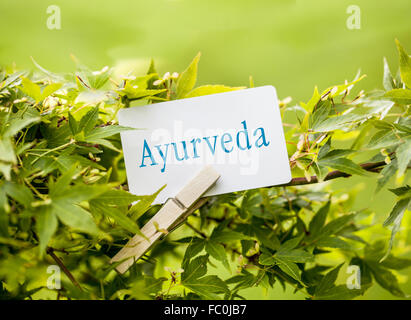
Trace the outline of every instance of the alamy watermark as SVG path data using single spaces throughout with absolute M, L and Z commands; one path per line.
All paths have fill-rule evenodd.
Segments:
M 349 14 L 349 15 L 346 21 L 346 25 L 349 30 L 361 29 L 361 10 L 359 6 L 357 5 L 351 5 L 347 7 L 346 13 Z
M 61 28 L 61 10 L 59 6 L 55 5 L 51 5 L 49 6 L 48 6 L 46 11 L 47 15 L 49 15 L 46 22 L 47 28 L 50 30 L 60 30 Z
M 47 278 L 47 288 L 51 290 L 60 290 L 61 288 L 61 271 L 59 266 L 57 265 L 50 265 L 49 267 L 48 265 L 47 272 L 48 274 L 52 274 Z
M 346 273 L 351 275 L 347 278 L 346 283 L 346 285 L 348 289 L 352 290 L 353 289 L 361 289 L 361 271 L 359 266 L 357 265 L 349 265 L 347 268 Z

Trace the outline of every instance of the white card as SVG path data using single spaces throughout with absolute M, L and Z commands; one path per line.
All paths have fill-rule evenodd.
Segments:
M 130 193 L 138 195 L 152 194 L 165 184 L 167 185 L 159 194 L 155 203 L 162 203 L 179 192 L 181 188 L 207 164 L 211 165 L 222 175 L 215 185 L 205 195 L 214 195 L 287 183 L 291 180 L 291 174 L 275 87 L 270 86 L 259 87 L 148 105 L 125 109 L 121 109 L 118 116 L 120 125 L 127 126 L 140 129 L 121 132 L 121 138 Z

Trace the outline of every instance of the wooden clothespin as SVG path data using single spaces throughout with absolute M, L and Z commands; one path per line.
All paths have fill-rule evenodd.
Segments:
M 151 218 L 149 222 L 140 230 L 147 237 L 145 238 L 137 234 L 109 261 L 112 263 L 122 261 L 115 269 L 122 274 L 126 272 L 141 256 L 145 254 L 162 235 L 164 235 L 164 231 L 170 231 L 178 225 L 194 211 L 207 201 L 200 199 L 204 194 L 219 178 L 220 174 L 214 170 L 211 166 L 206 166 L 173 198 L 169 198 L 155 216 Z

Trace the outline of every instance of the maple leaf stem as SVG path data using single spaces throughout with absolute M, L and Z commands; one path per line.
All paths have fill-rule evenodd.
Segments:
M 48 247 L 46 251 L 54 260 L 67 276 L 73 284 L 81 290 L 83 290 L 82 289 L 80 285 L 69 270 L 67 268 L 64 264 L 61 259 L 54 254 L 54 248 Z

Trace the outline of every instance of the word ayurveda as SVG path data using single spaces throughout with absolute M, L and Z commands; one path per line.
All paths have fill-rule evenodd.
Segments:
M 270 143 L 266 137 L 266 133 L 263 127 L 257 127 L 250 135 L 247 125 L 246 120 L 241 122 L 242 128 L 233 135 L 227 131 L 221 135 L 217 135 L 200 137 L 196 137 L 188 141 L 171 142 L 165 144 L 150 146 L 146 139 L 144 139 L 142 150 L 142 158 L 139 167 L 155 166 L 160 165 L 162 174 L 166 170 L 167 160 L 171 157 L 178 161 L 182 161 L 199 158 L 205 155 L 199 154 L 200 144 L 205 145 L 210 155 L 214 156 L 218 147 L 225 153 L 231 153 L 236 148 L 239 150 L 248 150 L 254 147 L 257 148 L 267 147 Z

